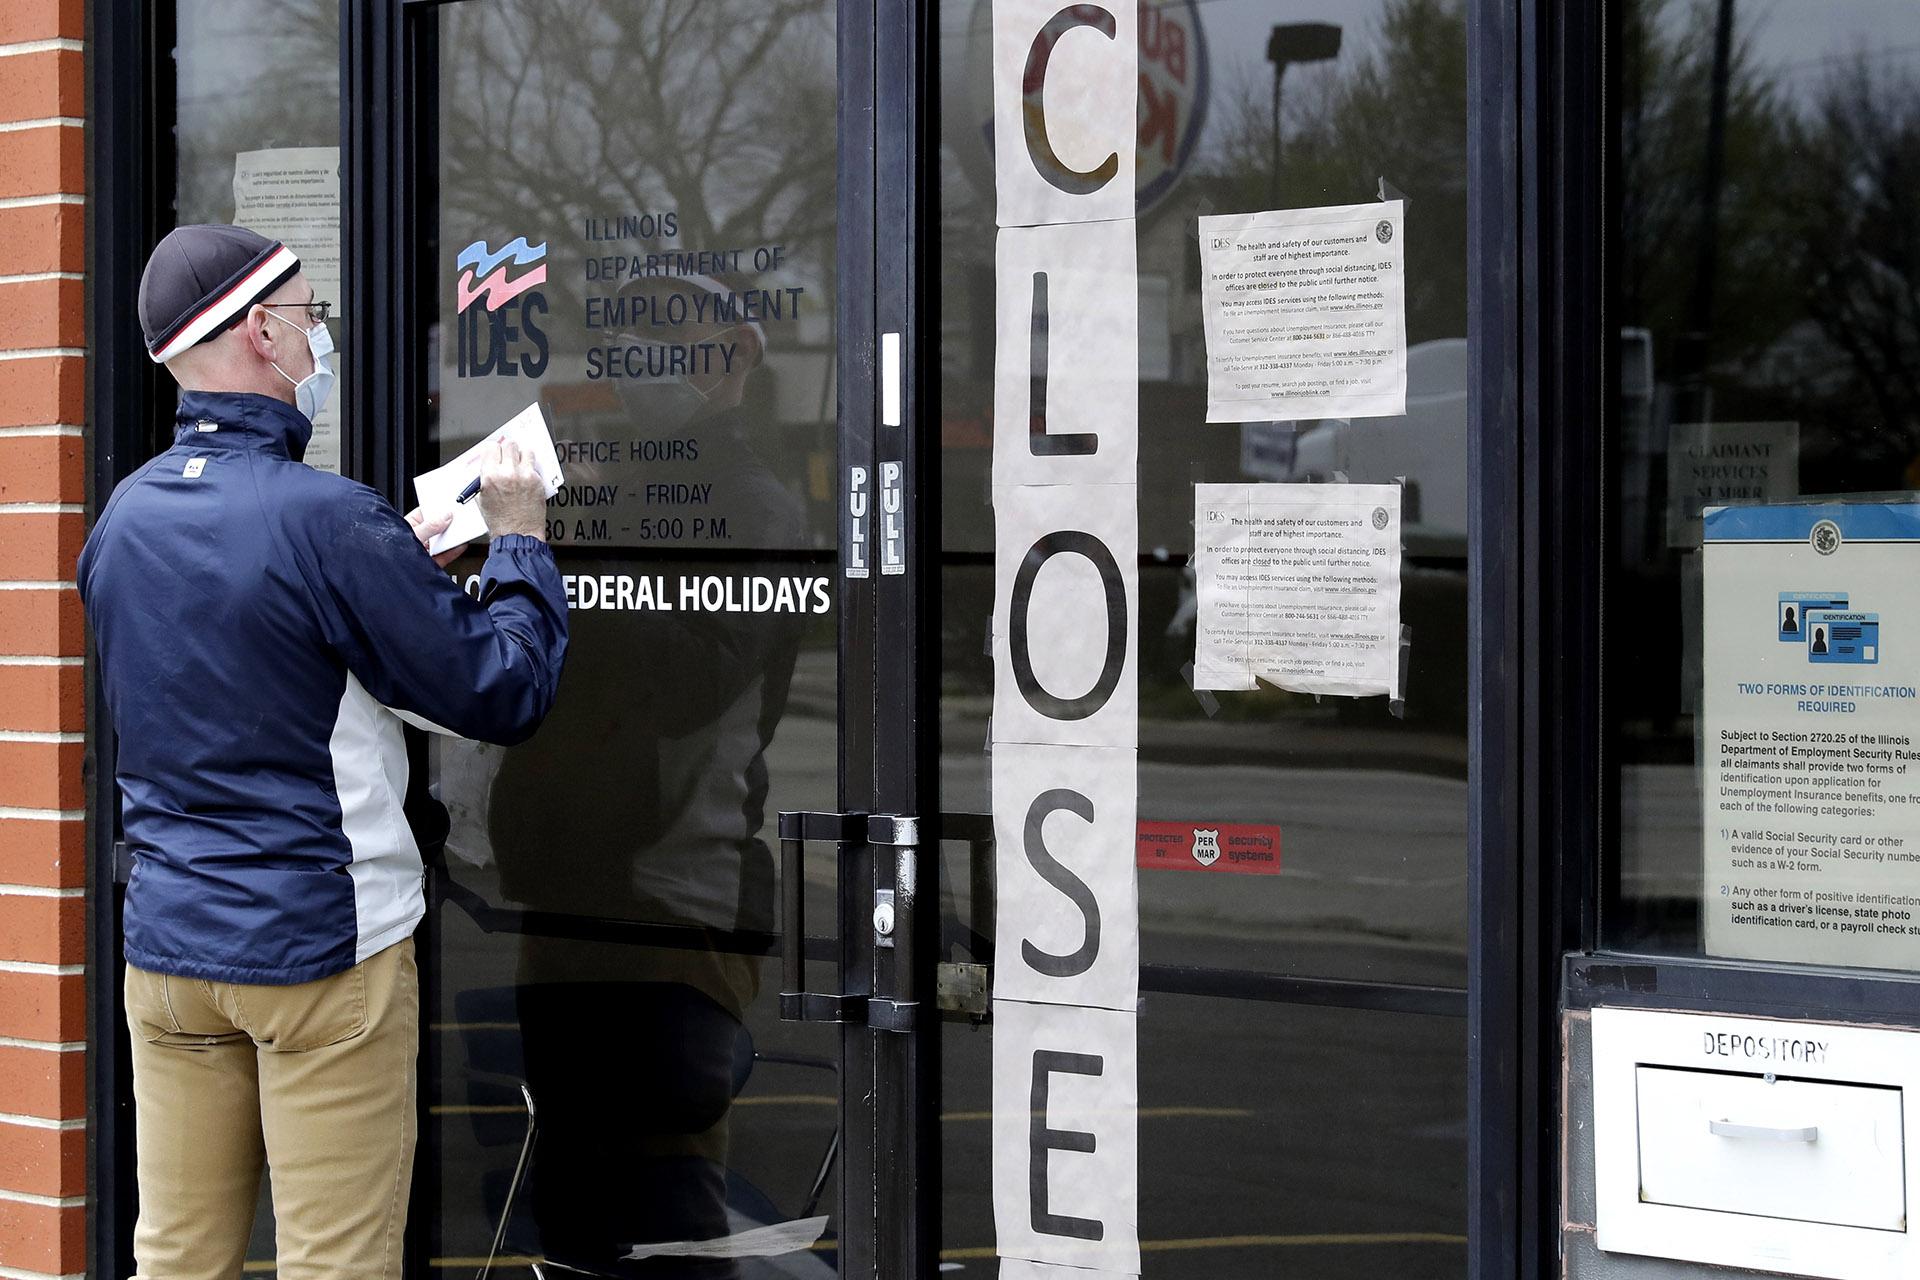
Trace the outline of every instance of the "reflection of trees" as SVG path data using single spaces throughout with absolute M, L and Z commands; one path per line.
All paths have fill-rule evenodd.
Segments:
M 1408 196 L 1406 263 L 1408 337 L 1411 342 L 1465 334 L 1467 289 L 1466 181 L 1467 95 L 1465 7 L 1461 0 L 1388 0 L 1370 50 L 1356 54 L 1358 32 L 1349 32 L 1345 50 L 1333 64 L 1292 69 L 1287 76 L 1281 189 L 1288 208 L 1360 202 L 1374 197 L 1381 177 Z M 1271 162 L 1271 66 L 1261 61 L 1244 80 L 1222 92 L 1223 125 L 1210 153 L 1200 161 L 1225 187 L 1227 209 L 1266 208 Z
M 1681 350 L 1699 270 L 1702 235 L 1713 235 L 1717 244 L 1711 353 L 1716 363 L 1751 361 L 1783 331 L 1800 300 L 1782 295 L 1773 276 L 1782 245 L 1781 203 L 1776 197 L 1787 145 L 1782 99 L 1772 82 L 1756 70 L 1749 40 L 1736 38 L 1731 49 L 1722 147 L 1724 182 L 1711 230 L 1702 215 L 1717 5 L 1710 0 L 1637 0 L 1625 6 L 1621 27 L 1619 145 L 1620 229 L 1613 258 L 1623 323 L 1653 329 L 1655 368 L 1663 378 L 1672 376 L 1687 354 Z
M 238 152 L 289 146 L 335 146 L 339 144 L 340 0 L 191 0 L 180 5 L 177 20 L 179 49 L 177 210 L 179 222 L 225 222 L 232 217 L 234 158 Z
M 1824 402 L 1825 415 L 1849 448 L 1904 465 L 1920 448 L 1920 157 L 1920 84 L 1910 77 L 1876 76 L 1864 57 L 1826 82 L 1809 121 L 1797 128 L 1795 179 L 1785 200 L 1794 215 L 1793 269 L 1800 285 L 1791 292 L 1839 358 L 1834 361 L 1852 377 L 1819 376 L 1809 380 L 1804 393 Z M 1887 488 L 1900 483 L 1889 473 Z
M 1860 53 L 1804 96 L 1790 93 L 1786 79 L 1758 68 L 1744 7 L 1738 10 L 1728 74 L 1723 190 L 1712 219 L 1702 216 L 1716 11 L 1713 0 L 1635 0 L 1623 11 L 1619 132 L 1620 227 L 1613 251 L 1622 324 L 1652 331 L 1656 377 L 1667 383 L 1684 374 L 1691 293 L 1701 274 L 1703 237 L 1711 237 L 1714 281 L 1707 375 L 1715 420 L 1793 419 L 1803 424 L 1802 490 L 1810 491 L 1897 487 L 1920 439 L 1920 87 L 1909 77 L 1875 74 L 1875 56 Z
M 677 246 L 722 249 L 781 241 L 804 263 L 830 263 L 835 215 L 835 78 L 833 8 L 823 0 L 503 0 L 495 4 L 450 10 L 442 22 L 442 195 L 447 216 L 479 233 L 578 236 L 581 218 L 673 210 L 679 218 Z M 581 281 L 556 271 L 548 284 L 563 312 Z

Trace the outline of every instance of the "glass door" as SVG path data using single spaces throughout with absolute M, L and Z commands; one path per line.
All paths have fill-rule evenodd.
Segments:
M 845 1164 L 843 1031 L 780 1018 L 778 811 L 837 811 L 850 696 L 865 696 L 866 676 L 843 678 L 838 414 L 843 289 L 838 261 L 838 14 L 833 0 L 463 0 L 408 12 L 417 225 L 426 269 L 413 334 L 426 400 L 412 471 L 444 464 L 530 405 L 546 417 L 566 479 L 549 503 L 548 531 L 571 605 L 572 644 L 558 706 L 531 741 L 506 749 L 435 736 L 424 771 L 447 822 L 424 937 L 426 1086 L 417 1205 L 430 1268 L 547 1276 L 823 1277 L 837 1274 L 849 1244 L 840 1211 Z M 816 932 L 807 949 L 830 957 L 841 907 L 831 858 L 796 886 Z M 449 569 L 471 592 L 483 592 L 481 547 Z

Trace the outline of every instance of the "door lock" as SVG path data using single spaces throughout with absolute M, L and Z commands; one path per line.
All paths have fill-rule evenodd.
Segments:
M 894 890 L 880 889 L 875 891 L 875 902 L 872 917 L 876 946 L 890 948 L 894 946 L 893 936 L 895 925 Z

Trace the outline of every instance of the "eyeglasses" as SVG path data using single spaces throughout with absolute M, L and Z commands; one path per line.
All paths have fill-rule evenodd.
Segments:
M 332 314 L 332 304 L 327 301 L 316 300 L 301 304 L 261 304 L 270 310 L 301 308 L 305 312 L 309 327 L 327 322 Z

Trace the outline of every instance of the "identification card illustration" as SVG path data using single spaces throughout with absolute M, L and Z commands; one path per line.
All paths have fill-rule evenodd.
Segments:
M 1850 601 L 1845 593 L 1814 591 L 1789 591 L 1778 593 L 1777 624 L 1779 641 L 1783 643 L 1807 644 L 1807 634 L 1804 621 L 1807 611 L 1821 609 L 1846 610 Z
M 1880 616 L 1876 613 L 1810 610 L 1804 615 L 1809 661 L 1814 663 L 1877 665 L 1880 659 Z

